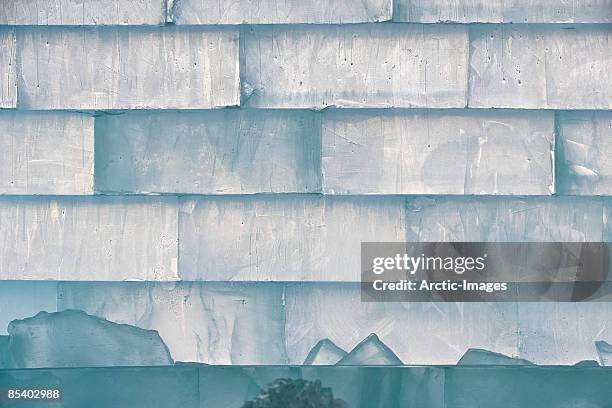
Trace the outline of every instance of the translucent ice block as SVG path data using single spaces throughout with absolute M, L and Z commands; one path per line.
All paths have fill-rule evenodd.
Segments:
M 398 358 L 392 350 L 380 340 L 376 334 L 371 334 L 360 343 L 347 355 L 340 360 L 336 365 L 403 365 L 402 361 Z
M 314 346 L 308 354 L 304 362 L 304 365 L 334 365 L 349 353 L 339 347 L 332 341 L 328 339 L 322 339 Z
M 127 366 L 166 365 L 173 363 L 169 351 L 156 331 L 146 330 L 131 326 L 118 324 L 99 318 L 88 315 L 81 311 L 68 310 L 54 313 L 41 312 L 34 317 L 11 322 L 8 328 L 10 341 L 8 349 L 15 368 L 66 367 Z
M 474 349 L 470 348 L 461 358 L 456 365 L 532 365 L 529 361 L 521 359 L 509 357 L 500 353 L 496 353 L 480 349 Z
M 600 361 L 602 366 L 612 366 L 612 345 L 604 341 L 597 341 L 595 344 Z
M 57 282 L 15 281 L 2 281 L 0 284 L 0 334 L 7 334 L 6 330 L 10 321 L 30 317 L 41 311 L 53 312 L 57 311 Z
M 170 349 L 175 361 L 194 361 L 212 364 L 285 364 L 287 360 L 285 345 L 285 329 L 283 285 L 271 283 L 216 283 L 186 282 L 157 284 L 148 282 L 92 283 L 65 282 L 61 284 L 58 305 L 59 309 L 81 309 L 91 314 L 115 321 L 158 331 Z
M 468 348 L 482 348 L 509 355 L 517 355 L 518 333 L 516 303 L 389 303 L 361 302 L 360 284 L 320 283 L 306 284 L 289 284 L 286 291 L 286 331 L 287 351 L 290 363 L 301 364 L 314 344 L 322 338 L 328 338 L 345 350 L 350 350 L 371 333 L 375 333 L 406 364 L 455 364 Z M 592 322 L 594 327 L 601 323 Z

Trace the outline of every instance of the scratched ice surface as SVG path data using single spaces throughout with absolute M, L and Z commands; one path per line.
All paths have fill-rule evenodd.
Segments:
M 604 241 L 604 201 L 579 197 L 552 197 L 515 198 L 507 197 L 422 197 L 408 198 L 406 216 L 408 241 L 413 242 L 471 242 L 599 242 Z
M 287 364 L 285 347 L 285 324 L 282 285 L 270 283 L 201 283 L 187 282 L 160 284 L 139 282 L 118 283 L 65 282 L 60 284 L 58 310 L 79 309 L 102 318 L 147 329 L 158 330 L 176 361 L 193 361 L 211 364 Z
M 301 364 L 313 346 L 321 339 L 328 338 L 344 350 L 351 350 L 372 333 L 376 333 L 382 342 L 392 350 L 403 363 L 411 365 L 455 364 L 468 348 L 482 348 L 508 355 L 516 355 L 518 326 L 515 303 L 394 303 L 361 302 L 359 284 L 312 284 L 289 284 L 285 292 L 286 312 L 286 333 L 296 333 L 287 337 L 287 352 L 290 364 Z
M 304 23 L 308 24 L 317 23 L 321 24 L 374 22 L 391 20 L 392 0 L 364 0 L 360 1 L 346 0 L 329 0 L 325 1 L 311 0 L 261 0 L 257 1 L 247 0 L 220 1 L 215 0 L 175 0 L 167 3 L 171 4 L 167 19 L 178 24 L 292 24 Z
M 299 333 L 299 336 L 287 336 L 287 353 L 291 364 L 301 364 L 313 346 L 321 339 L 328 338 L 344 350 L 351 350 L 370 333 L 376 333 L 405 364 L 456 364 L 469 348 L 478 348 L 527 360 L 536 364 L 557 365 L 572 365 L 584 360 L 598 360 L 593 342 L 601 339 L 612 343 L 612 328 L 610 321 L 612 302 L 480 303 L 389 303 L 361 302 L 359 284 L 289 284 L 285 292 L 286 305 L 286 329 L 288 333 Z M 334 313 L 325 312 L 333 309 Z
M 33 316 L 40 310 L 51 312 L 56 310 L 77 309 L 111 321 L 158 331 L 175 360 L 201 362 L 211 364 L 291 364 L 300 365 L 309 360 L 308 355 L 322 339 L 327 339 L 343 350 L 350 351 L 371 333 L 375 333 L 406 365 L 455 365 L 469 349 L 481 349 L 527 360 L 539 365 L 572 365 L 585 360 L 599 360 L 594 341 L 612 342 L 612 302 L 544 303 L 361 303 L 359 284 L 347 283 L 226 283 L 60 282 L 56 300 L 56 282 L 3 282 L 0 286 L 0 322 L 4 328 L 12 320 Z M 311 356 L 314 360 L 321 361 L 322 356 Z
M 608 0 L 576 0 L 568 1 L 530 0 L 401 0 L 395 0 L 394 5 L 394 21 L 403 21 L 427 23 L 450 22 L 470 23 L 474 22 L 493 23 L 599 23 L 612 22 L 612 2 Z
M 577 195 L 610 195 L 612 188 L 612 162 L 609 157 L 612 149 L 612 111 L 603 111 L 562 111 L 558 113 L 557 136 L 556 142 L 557 148 L 557 170 L 558 190 L 560 194 Z
M 519 326 L 518 341 L 519 354 L 505 353 L 503 354 L 514 355 L 537 364 L 554 365 L 572 365 L 584 360 L 598 360 L 594 342 L 600 340 L 612 342 L 612 327 L 610 321 L 612 314 L 612 302 L 547 302 L 543 303 L 523 302 L 517 304 Z
M 37 0 L 12 0 L 0 2 L 0 24 L 15 25 L 58 25 L 62 26 L 79 25 L 95 26 L 100 25 L 156 25 L 164 22 L 163 4 L 164 0 Z

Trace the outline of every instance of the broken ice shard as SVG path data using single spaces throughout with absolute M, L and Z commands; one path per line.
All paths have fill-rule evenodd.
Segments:
M 336 365 L 403 365 L 402 361 L 397 357 L 393 351 L 380 340 L 376 334 L 370 334 L 367 338 L 360 343 L 347 355 L 340 360 Z
M 319 341 L 311 350 L 308 354 L 304 362 L 304 365 L 333 365 L 337 363 L 349 353 L 339 347 L 332 341 L 326 338 Z
M 534 364 L 526 360 L 507 356 L 503 354 L 481 349 L 475 349 L 469 348 L 456 365 L 532 365 Z
M 66 367 L 138 366 L 165 365 L 173 364 L 169 351 L 157 332 L 128 325 L 115 323 L 75 310 L 66 310 L 58 313 L 39 312 L 35 317 L 12 321 L 8 328 L 10 340 L 8 349 L 15 368 Z
M 604 341 L 596 341 L 595 343 L 597 352 L 600 362 L 602 366 L 612 366 L 612 345 Z
M 597 361 L 593 360 L 583 360 L 579 362 L 575 364 L 574 363 L 574 367 L 599 367 L 600 365 Z

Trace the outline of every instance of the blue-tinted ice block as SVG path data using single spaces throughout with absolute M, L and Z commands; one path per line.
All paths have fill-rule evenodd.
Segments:
M 405 240 L 405 201 L 403 197 L 338 197 L 307 195 L 255 195 L 247 196 L 186 197 L 182 199 L 179 220 L 180 241 L 179 264 L 180 277 L 184 280 L 197 281 L 311 281 L 315 282 L 360 281 L 360 254 L 361 242 L 373 241 L 388 242 Z
M 0 334 L 6 334 L 8 325 L 12 320 L 25 318 L 33 316 L 41 311 L 53 312 L 57 311 L 57 282 L 17 281 L 2 281 L 0 284 Z
M 243 194 L 258 193 L 319 192 L 321 188 L 320 175 L 320 118 L 315 112 L 296 110 L 269 110 L 226 109 L 199 111 L 148 111 L 134 111 L 121 115 L 109 115 L 96 118 L 96 153 L 95 170 L 96 190 L 105 192 L 144 193 Z
M 284 285 L 272 283 L 213 283 L 191 282 L 164 283 L 138 282 L 96 283 L 86 282 L 65 282 L 60 284 L 58 309 L 78 309 L 109 320 L 158 331 L 176 361 L 193 361 L 211 364 L 287 364 L 287 356 L 285 346 Z
M 287 351 L 290 363 L 301 364 L 310 350 L 320 339 L 328 338 L 345 350 L 351 350 L 369 334 L 374 333 L 406 364 L 455 364 L 468 348 L 481 348 L 509 355 L 518 355 L 518 329 L 516 303 L 395 303 L 361 302 L 360 284 L 334 283 L 288 284 L 285 295 L 286 303 L 286 333 Z M 601 320 L 589 323 L 596 327 L 602 324 Z
M 303 364 L 312 347 L 323 339 L 328 339 L 344 350 L 350 350 L 371 333 L 375 333 L 406 364 L 455 364 L 469 348 L 479 348 L 531 361 L 539 365 L 572 365 L 584 360 L 599 360 L 593 342 L 601 339 L 612 343 L 612 328 L 608 322 L 612 313 L 612 302 L 546 303 L 381 303 L 361 301 L 360 285 L 355 283 L 274 283 L 270 282 L 230 283 L 75 282 L 60 282 L 57 303 L 58 310 L 77 309 L 113 321 L 158 331 L 175 360 L 201 362 L 211 364 Z M 25 282 L 18 284 L 3 281 L 0 285 L 0 318 L 5 321 L 35 315 L 38 307 L 52 311 L 56 308 L 54 282 L 47 291 L 38 290 L 44 282 Z
M 526 360 L 507 356 L 502 354 L 480 349 L 469 349 L 461 358 L 456 365 L 531 365 L 532 363 Z
M 93 367 L 169 365 L 173 363 L 168 349 L 157 332 L 127 325 L 114 323 L 76 310 L 67 310 L 54 313 L 41 312 L 30 318 L 12 321 L 8 328 L 10 338 L 8 350 L 15 368 L 68 367 Z
M 609 158 L 612 151 L 612 111 L 606 110 L 599 111 L 571 111 L 559 112 L 557 118 L 557 157 L 556 174 L 558 190 L 561 194 L 588 195 L 610 195 L 612 191 L 612 162 Z M 608 9 L 612 9 L 609 4 Z

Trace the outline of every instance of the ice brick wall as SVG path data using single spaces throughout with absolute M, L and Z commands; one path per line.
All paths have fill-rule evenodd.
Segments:
M 263 1 L 161 0 L 16 0 L 0 2 L 0 336 L 10 320 L 31 316 L 41 310 L 79 309 L 104 318 L 159 331 L 175 359 L 216 364 L 301 364 L 315 343 L 326 337 L 347 351 L 374 332 L 408 364 L 454 364 L 468 348 L 482 348 L 547 364 L 569 364 L 596 357 L 594 340 L 612 341 L 611 304 L 364 304 L 358 295 L 360 241 L 608 241 L 612 240 L 612 15 L 612 0 L 543 1 L 425 0 L 267 0 Z

